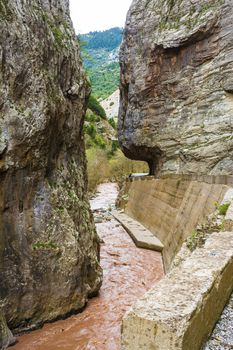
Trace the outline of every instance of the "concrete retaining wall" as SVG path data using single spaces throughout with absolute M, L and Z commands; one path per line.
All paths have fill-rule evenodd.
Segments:
M 161 241 L 164 246 L 163 255 L 165 270 L 168 271 L 175 256 L 184 241 L 192 232 L 198 223 L 203 223 L 208 215 L 214 211 L 216 202 L 221 202 L 226 192 L 233 184 L 233 176 L 202 176 L 168 175 L 158 179 L 151 177 L 130 178 L 126 184 L 128 201 L 125 207 L 125 213 L 140 222 L 156 236 Z
M 127 214 L 140 222 L 157 236 L 164 245 L 163 254 L 166 271 L 170 269 L 172 261 L 176 254 L 183 244 L 179 264 L 175 264 L 168 274 L 127 312 L 123 320 L 122 331 L 122 350 L 200 350 L 203 343 L 212 330 L 233 290 L 233 231 L 233 214 L 233 177 L 229 176 L 200 176 L 184 176 L 174 175 L 157 179 L 150 177 L 128 179 L 125 187 L 127 194 L 123 197 L 128 199 L 124 206 Z M 216 202 L 223 202 L 231 202 L 224 219 L 224 225 L 220 222 L 221 231 L 217 233 L 210 233 L 203 247 L 197 249 L 193 252 L 183 253 L 189 249 L 183 243 L 197 225 L 203 223 L 208 215 L 216 210 Z M 219 220 L 219 215 L 215 220 Z

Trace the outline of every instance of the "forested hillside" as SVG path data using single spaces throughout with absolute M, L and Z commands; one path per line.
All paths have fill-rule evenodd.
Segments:
M 83 61 L 91 82 L 94 96 L 99 99 L 104 99 L 113 93 L 118 88 L 119 82 L 119 64 L 118 59 L 119 49 L 122 39 L 123 28 L 113 28 L 108 30 L 91 32 L 87 34 L 80 35 L 79 39 L 81 43 Z
M 121 43 L 122 39 L 122 35 L 123 29 L 121 28 L 116 27 L 108 30 L 102 31 L 96 31 L 81 35 L 81 39 L 85 42 L 86 42 L 86 47 L 88 50 L 97 49 L 105 49 L 109 51 L 110 51 L 118 47 Z

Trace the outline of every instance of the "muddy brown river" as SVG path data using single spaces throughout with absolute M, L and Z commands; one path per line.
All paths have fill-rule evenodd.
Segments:
M 98 296 L 90 300 L 85 310 L 81 313 L 72 316 L 67 319 L 44 325 L 42 329 L 28 333 L 18 338 L 18 343 L 9 349 L 16 350 L 120 350 L 120 330 L 122 318 L 126 310 L 154 284 L 162 278 L 163 274 L 163 270 L 161 254 L 153 251 L 137 248 L 121 225 L 112 217 L 109 211 L 114 205 L 115 200 L 117 196 L 117 185 L 110 183 L 99 185 L 97 196 L 91 202 L 91 206 L 95 216 L 96 225 L 98 233 L 102 241 L 101 248 L 101 263 L 104 273 L 103 285 Z

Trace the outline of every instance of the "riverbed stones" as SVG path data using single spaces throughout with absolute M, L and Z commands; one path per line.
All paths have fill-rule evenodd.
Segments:
M 88 297 L 96 294 L 100 286 L 102 273 L 99 263 L 99 242 L 95 229 L 86 193 L 87 189 L 86 164 L 84 152 L 84 139 L 82 129 L 87 100 L 90 90 L 83 70 L 77 40 L 70 20 L 68 0 L 46 1 L 0 0 L 0 55 L 1 59 L 0 74 L 0 293 L 4 303 L 3 312 L 11 329 L 21 330 L 31 328 L 81 309 L 86 304 Z
M 206 344 L 203 348 L 203 350 L 228 350 L 233 348 L 233 295 L 232 295 L 222 314 L 220 319 L 216 325 L 216 326 L 210 338 Z
M 157 285 L 144 295 L 126 314 L 123 320 L 122 331 L 122 350 L 199 350 L 203 342 L 212 330 L 224 306 L 231 294 L 233 287 L 232 283 L 233 267 L 233 232 L 221 232 L 210 235 L 203 248 L 198 248 L 179 267 L 175 268 L 162 280 Z
M 232 95 L 233 91 L 232 83 L 233 53 L 232 37 L 233 33 L 233 9 L 231 0 L 181 0 L 177 1 L 165 0 L 134 0 L 128 13 L 120 55 L 121 70 L 119 128 L 119 139 L 122 150 L 130 158 L 148 161 L 152 173 L 174 173 L 223 174 L 233 174 L 233 141 L 232 134 L 233 126 L 232 113 L 233 99 Z

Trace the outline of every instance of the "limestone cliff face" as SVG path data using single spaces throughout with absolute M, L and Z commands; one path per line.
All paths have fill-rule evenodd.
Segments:
M 6 321 L 1 309 L 0 310 L 0 349 L 5 349 L 10 345 L 14 344 L 15 343 L 15 339 L 12 334 L 8 327 L 7 326 Z
M 233 119 L 232 115 L 233 105 L 233 13 L 232 0 L 134 0 L 127 17 L 124 39 L 120 54 L 121 68 L 121 101 L 119 125 L 119 137 L 121 146 L 127 156 L 134 159 L 147 160 L 152 171 L 160 172 L 218 174 L 233 174 Z
M 0 291 L 4 306 L 5 317 L 10 327 L 20 329 L 36 325 L 46 320 L 51 320 L 83 307 L 88 297 L 97 292 L 101 282 L 101 270 L 99 264 L 99 244 L 86 195 L 86 169 L 82 128 L 86 102 L 89 90 L 82 68 L 78 49 L 69 15 L 68 0 L 0 0 L 0 172 Z

